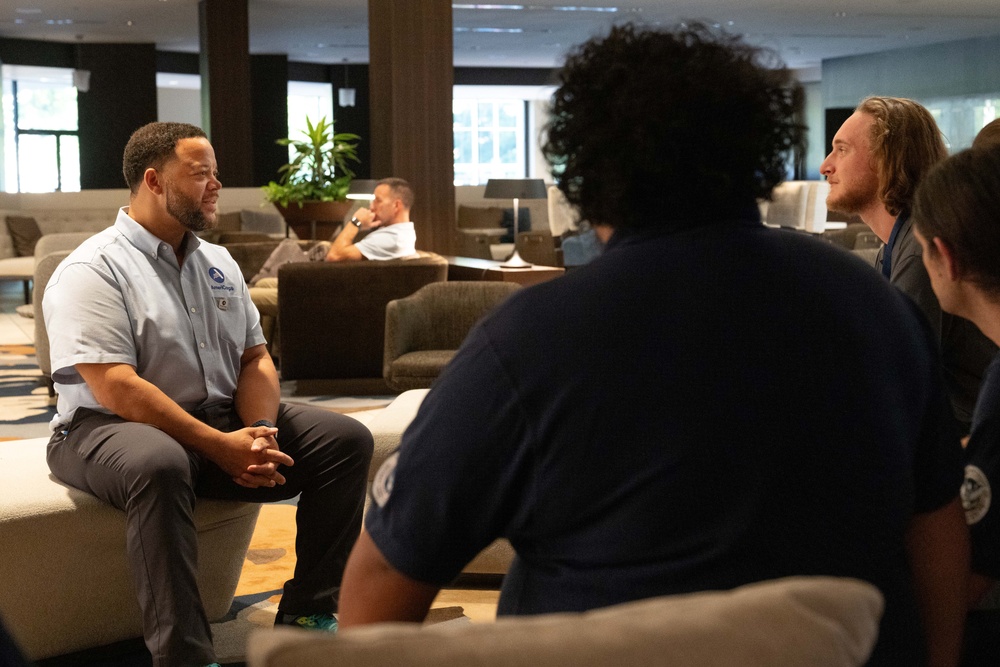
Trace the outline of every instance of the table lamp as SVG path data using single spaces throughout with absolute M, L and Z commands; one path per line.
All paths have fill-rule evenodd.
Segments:
M 378 181 L 374 179 L 353 179 L 350 183 L 349 189 L 346 198 L 350 200 L 362 200 L 370 202 L 374 197 L 374 191 L 378 184 Z
M 487 183 L 483 197 L 487 199 L 513 199 L 513 231 L 515 246 L 513 254 L 501 267 L 506 268 L 531 268 L 531 264 L 520 257 L 517 251 L 519 199 L 547 199 L 547 191 L 543 179 L 494 179 L 490 178 Z

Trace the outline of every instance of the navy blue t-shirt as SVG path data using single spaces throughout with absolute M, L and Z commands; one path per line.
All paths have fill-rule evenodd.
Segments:
M 972 570 L 989 577 L 1000 578 L 1000 511 L 992 505 L 992 489 L 997 487 L 997 477 L 1000 473 L 1000 353 L 987 369 L 974 412 L 971 435 L 966 451 L 965 479 L 961 493 L 972 542 Z
M 919 664 L 923 649 L 904 547 L 904 532 L 913 513 L 936 510 L 956 497 L 961 483 L 961 453 L 936 365 L 929 331 L 906 299 L 856 257 L 800 234 L 766 229 L 753 220 L 672 233 L 616 234 L 601 257 L 561 278 L 518 292 L 477 326 L 429 393 L 402 442 L 390 495 L 368 513 L 367 530 L 390 564 L 414 579 L 444 585 L 496 537 L 508 537 L 517 554 L 501 593 L 500 614 L 525 614 L 588 609 L 656 595 L 732 587 L 787 575 L 825 574 L 859 577 L 879 585 L 888 602 L 873 663 Z

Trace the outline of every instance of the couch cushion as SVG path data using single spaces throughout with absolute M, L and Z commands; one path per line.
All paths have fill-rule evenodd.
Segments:
M 34 217 L 29 216 L 9 215 L 6 218 L 6 224 L 12 240 L 17 256 L 25 257 L 34 255 L 35 245 L 42 234 L 37 222 Z
M 214 229 L 220 232 L 237 232 L 242 230 L 242 215 L 240 211 L 232 211 L 234 212 L 220 213 L 217 216 L 217 221 Z
M 253 210 L 245 209 L 240 211 L 241 225 L 241 230 L 269 234 L 285 234 L 285 222 L 281 215 L 272 206 L 270 210 Z
M 457 225 L 459 229 L 472 229 L 495 228 L 501 227 L 503 211 L 500 207 L 476 207 L 462 205 L 458 206 Z
M 882 595 L 874 586 L 862 581 L 829 577 L 795 577 L 747 585 L 733 590 L 660 597 L 586 612 L 503 618 L 492 624 L 444 624 L 440 625 L 386 624 L 347 630 L 333 637 L 286 629 L 251 634 L 247 663 L 250 667 L 399 665 L 435 667 L 442 665 L 580 667 L 610 665 L 654 665 L 776 667 L 809 665 L 813 667 L 852 667 L 864 664 L 874 644 L 883 607 Z

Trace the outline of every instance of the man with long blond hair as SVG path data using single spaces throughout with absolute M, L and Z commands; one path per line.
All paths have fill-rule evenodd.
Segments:
M 878 255 L 875 265 L 889 281 L 913 300 L 925 315 L 939 342 L 943 368 L 954 412 L 964 432 L 968 433 L 976 398 L 983 374 L 998 348 L 969 321 L 942 311 L 921 259 L 921 248 L 913 234 L 910 214 L 916 189 L 922 177 L 948 154 L 940 131 L 928 110 L 913 100 L 889 97 L 870 97 L 862 101 L 833 137 L 832 150 L 819 169 L 831 185 L 827 205 L 832 210 L 859 216 L 885 245 Z

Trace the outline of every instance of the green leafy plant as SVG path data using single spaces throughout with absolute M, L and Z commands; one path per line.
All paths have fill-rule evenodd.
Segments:
M 294 154 L 292 161 L 279 168 L 280 179 L 276 182 L 272 181 L 262 188 L 268 201 L 287 208 L 291 202 L 300 206 L 307 201 L 345 201 L 351 181 L 355 174 L 349 167 L 349 161 L 359 162 L 356 152 L 359 135 L 348 133 L 334 133 L 333 123 L 322 117 L 314 124 L 306 117 L 307 129 L 301 133 L 306 137 L 299 140 L 287 138 L 277 140 L 278 144 L 292 147 Z

